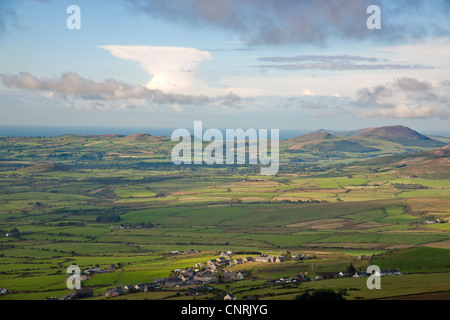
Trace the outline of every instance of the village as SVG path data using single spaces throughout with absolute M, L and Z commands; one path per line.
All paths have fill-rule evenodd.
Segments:
M 205 263 L 197 263 L 191 267 L 172 270 L 169 277 L 161 278 L 156 278 L 153 282 L 132 284 L 110 288 L 104 294 L 105 297 L 116 297 L 128 294 L 140 292 L 152 292 L 166 289 L 181 288 L 185 287 L 189 290 L 185 294 L 193 296 L 202 295 L 217 289 L 210 286 L 219 283 L 244 280 L 249 277 L 250 273 L 249 268 L 244 268 L 245 264 L 250 262 L 269 263 L 280 263 L 285 261 L 294 260 L 301 261 L 314 258 L 315 257 L 298 253 L 292 256 L 289 252 L 285 255 L 276 256 L 261 254 L 255 257 L 251 256 L 233 259 L 234 253 L 230 249 L 229 251 L 220 253 L 218 258 L 209 260 Z M 287 277 L 265 281 L 267 285 L 277 285 L 297 283 L 307 281 L 318 281 L 336 278 L 351 277 L 368 277 L 369 273 L 346 268 L 348 270 L 337 272 L 315 272 L 316 277 L 312 277 L 306 272 L 300 272 L 295 278 Z M 99 273 L 114 272 L 116 268 L 114 264 L 105 269 L 97 268 L 91 268 L 84 270 L 81 276 L 81 281 L 85 281 Z M 70 293 L 60 298 L 60 300 L 71 300 L 93 295 L 83 287 L 83 293 L 79 292 Z M 392 270 L 381 270 L 380 276 L 386 276 L 403 275 L 398 269 Z M 174 251 L 167 254 L 168 256 L 175 255 L 195 253 L 200 252 L 192 249 L 184 252 Z M 224 296 L 224 300 L 234 300 L 237 298 L 230 293 Z M 228 267 L 242 265 L 242 268 L 232 268 L 235 270 L 227 270 Z M 367 257 L 361 256 L 357 259 L 363 259 Z

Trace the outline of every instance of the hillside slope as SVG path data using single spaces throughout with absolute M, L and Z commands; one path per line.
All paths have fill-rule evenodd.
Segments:
M 432 139 L 426 136 L 421 134 L 416 131 L 404 126 L 389 126 L 385 127 L 374 128 L 368 131 L 361 134 L 360 137 L 369 137 L 374 138 L 381 139 L 393 142 L 398 143 L 404 146 L 413 146 L 429 148 L 436 147 L 440 147 L 445 146 L 445 143 Z

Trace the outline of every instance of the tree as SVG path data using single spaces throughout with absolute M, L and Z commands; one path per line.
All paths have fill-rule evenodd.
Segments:
M 356 273 L 356 270 L 352 263 L 347 267 L 346 272 L 347 273 L 352 276 Z

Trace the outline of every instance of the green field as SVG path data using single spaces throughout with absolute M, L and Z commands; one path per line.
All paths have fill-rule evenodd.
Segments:
M 6 288 L 10 293 L 0 296 L 2 300 L 42 299 L 66 294 L 66 268 L 75 263 L 84 270 L 93 267 L 106 268 L 112 264 L 121 265 L 114 272 L 100 273 L 82 283 L 94 289 L 95 299 L 106 299 L 103 295 L 109 287 L 151 282 L 158 278 L 167 277 L 176 269 L 188 268 L 218 257 L 219 252 L 228 250 L 245 252 L 238 257 L 255 256 L 259 253 L 278 255 L 289 253 L 306 255 L 309 259 L 265 264 L 251 262 L 227 268 L 231 270 L 249 270 L 249 279 L 225 283 L 221 281 L 213 286 L 223 293 L 233 289 L 238 298 L 255 295 L 260 299 L 291 299 L 307 290 L 320 288 L 345 289 L 347 299 L 371 299 L 450 290 L 448 275 L 450 271 L 450 210 L 450 181 L 444 178 L 405 177 L 398 167 L 380 160 L 380 164 L 369 166 L 348 161 L 361 157 L 347 154 L 345 162 L 314 161 L 323 157 L 311 152 L 311 163 L 300 164 L 289 160 L 305 151 L 283 153 L 281 157 L 286 163 L 278 175 L 261 177 L 256 166 L 175 166 L 170 162 L 169 153 L 172 143 L 159 137 L 151 137 L 144 141 L 129 141 L 120 137 L 95 137 L 65 136 L 53 138 L 18 138 L 0 139 L 0 281 L 0 288 Z M 322 272 L 344 271 L 351 262 L 362 271 L 371 263 L 384 268 L 399 268 L 405 275 L 383 279 L 383 291 L 366 291 L 363 279 L 331 279 L 279 286 L 267 285 L 266 281 L 287 277 L 295 277 L 301 272 L 308 272 L 313 278 Z M 186 288 L 171 288 L 149 293 L 128 294 L 125 299 L 189 299 Z M 194 248 L 195 253 L 172 255 L 172 251 L 186 251 Z M 217 294 L 209 292 L 198 299 L 218 298 Z M 339 157 L 338 153 L 331 153 L 330 158 Z M 442 223 L 429 224 L 429 220 Z

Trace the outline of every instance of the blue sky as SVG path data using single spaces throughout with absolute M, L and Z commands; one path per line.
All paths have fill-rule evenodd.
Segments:
M 232 128 L 268 128 L 310 130 L 320 129 L 345 130 L 367 127 L 402 124 L 421 131 L 448 131 L 450 104 L 450 2 L 445 0 L 425 1 L 337 0 L 283 0 L 279 1 L 231 0 L 173 0 L 169 1 L 137 0 L 88 1 L 84 0 L 5 0 L 0 2 L 0 125 L 41 125 L 129 127 L 192 127 L 193 120 L 202 120 L 205 127 Z M 373 3 L 381 8 L 381 30 L 370 30 L 366 27 L 367 7 Z M 81 30 L 68 30 L 66 8 L 77 4 L 81 10 Z

